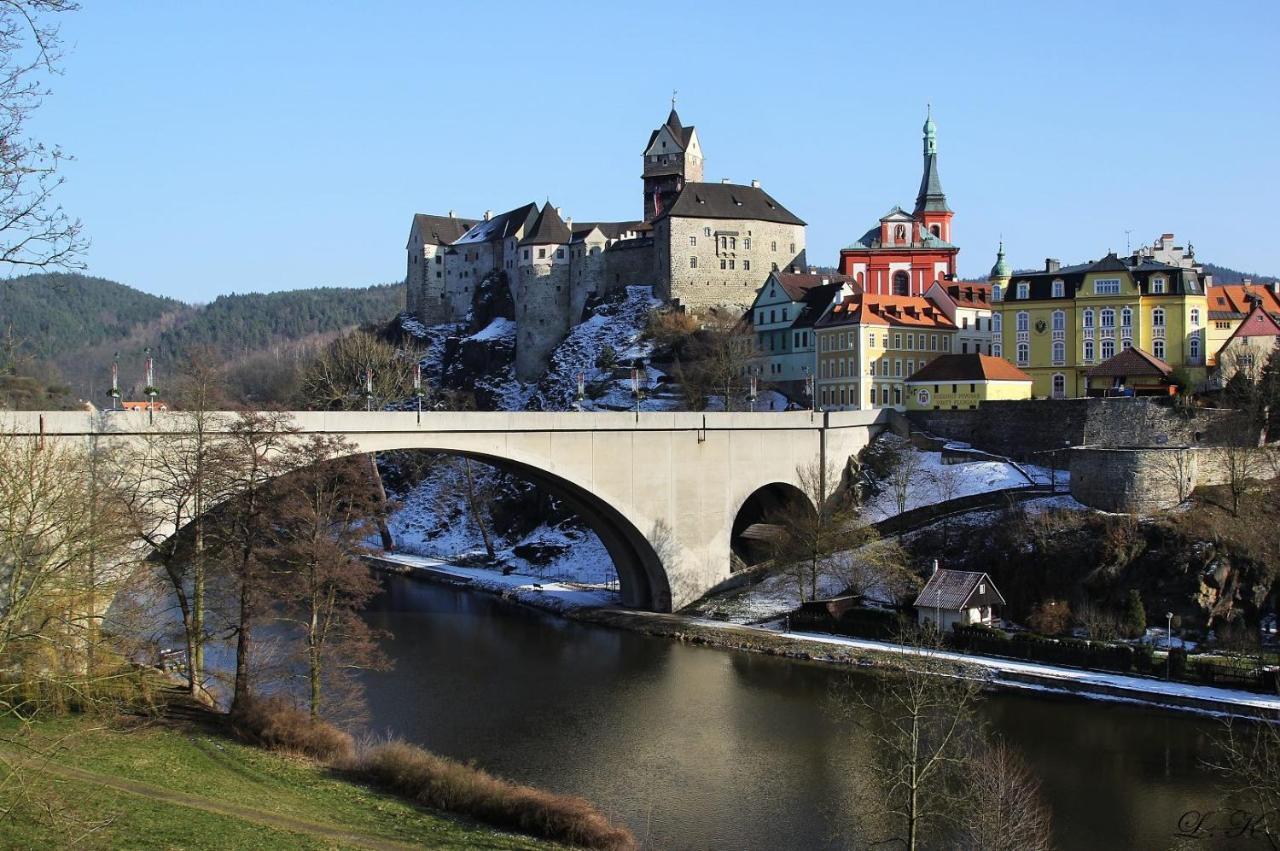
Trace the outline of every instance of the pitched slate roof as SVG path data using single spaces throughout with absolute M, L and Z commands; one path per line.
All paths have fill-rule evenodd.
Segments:
M 548 201 L 543 207 L 532 225 L 518 244 L 522 246 L 554 244 L 561 245 L 569 243 L 572 238 L 572 234 L 555 208 Z
M 686 183 L 675 200 L 660 218 L 666 217 L 755 220 L 802 226 L 806 223 L 798 218 L 760 188 L 736 184 L 712 183 Z
M 667 127 L 682 148 L 687 149 L 695 130 L 693 126 L 686 127 L 682 125 L 676 110 L 673 108 L 663 126 Z M 650 148 L 661 129 L 660 127 L 652 132 L 645 149 Z
M 939 355 L 919 369 L 907 379 L 907 383 L 932 383 L 998 381 L 1033 381 L 1032 377 L 1001 357 L 967 353 L 963 354 L 945 354 Z
M 936 607 L 952 611 L 963 609 L 976 591 L 979 584 L 987 584 L 1003 606 L 1005 600 L 985 572 L 962 571 L 940 568 L 932 574 L 915 601 L 914 606 L 926 608 Z
M 1166 282 L 1165 295 L 1199 294 L 1204 290 L 1194 270 L 1162 263 L 1144 258 L 1119 258 L 1113 251 L 1095 262 L 1061 267 L 1056 270 L 1018 271 L 1012 275 L 1005 297 L 1005 301 L 1029 301 L 1073 298 L 1083 285 L 1086 275 L 1093 273 L 1131 273 L 1142 295 L 1152 295 L 1149 284 L 1154 277 L 1163 277 Z M 1017 283 L 1029 282 L 1029 297 L 1025 299 L 1014 299 Z M 1064 283 L 1062 296 L 1052 296 L 1052 283 L 1061 279 Z
M 814 286 L 806 291 L 800 312 L 790 328 L 804 328 L 813 327 L 822 316 L 842 286 L 850 285 L 856 293 L 862 292 L 860 284 L 843 281 Z
M 621 222 L 573 222 L 572 227 L 574 241 L 580 241 L 595 228 L 599 228 L 603 235 L 608 239 L 620 239 L 623 233 L 637 231 L 644 222 L 638 221 L 625 221 Z
M 936 153 L 925 154 L 925 164 L 920 187 L 917 197 L 915 211 L 918 214 L 925 211 L 934 212 L 950 212 L 945 195 L 942 189 L 938 172 Z
M 1136 347 L 1129 347 L 1112 357 L 1100 363 L 1087 372 L 1088 378 L 1103 377 L 1155 376 L 1167 379 L 1172 373 L 1174 369 L 1166 362 Z
M 838 303 L 832 304 L 815 324 L 818 328 L 842 325 L 859 324 L 908 328 L 931 328 L 939 330 L 953 330 L 957 327 L 937 306 L 923 296 L 902 296 L 879 294 L 860 293 L 848 296 Z
M 527 226 L 538 212 L 535 204 L 527 204 L 512 210 L 494 216 L 488 220 L 477 222 L 461 237 L 451 244 L 456 245 L 464 245 L 488 242 L 513 236 L 521 226 Z
M 469 229 L 478 223 L 478 220 L 458 218 L 453 216 L 441 216 L 417 213 L 413 218 L 412 229 L 416 229 L 424 244 L 435 245 L 446 245 L 458 239 Z
M 924 247 L 931 248 L 958 248 L 954 245 L 927 231 L 921 231 L 919 241 L 900 244 L 892 243 L 885 245 L 880 240 L 881 228 L 880 224 L 871 228 L 854 242 L 847 246 L 842 250 L 859 251 L 883 248 L 894 248 L 907 249 Z M 893 216 L 895 211 L 901 211 L 896 207 L 880 221 L 897 221 Z M 911 221 L 910 216 L 904 213 L 907 218 L 901 221 Z M 914 236 L 914 226 L 912 230 Z
M 1270 287 L 1259 285 L 1228 284 L 1230 285 L 1215 285 L 1208 288 L 1208 305 L 1210 319 L 1230 319 L 1241 318 L 1251 311 L 1251 300 L 1260 300 L 1267 312 L 1273 316 L 1280 316 L 1280 297 Z
M 792 301 L 798 302 L 804 300 L 807 294 L 812 288 L 826 284 L 835 283 L 837 284 L 854 281 L 850 276 L 810 273 L 771 272 L 770 277 L 776 280 Z

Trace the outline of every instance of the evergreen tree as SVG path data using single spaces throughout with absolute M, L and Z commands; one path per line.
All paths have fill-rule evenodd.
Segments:
M 1138 638 L 1145 634 L 1147 626 L 1146 614 L 1140 593 L 1137 589 L 1130 589 L 1128 596 L 1125 617 L 1125 623 L 1131 638 Z

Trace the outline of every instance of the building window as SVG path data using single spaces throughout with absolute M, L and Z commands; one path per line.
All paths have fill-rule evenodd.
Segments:
M 1094 328 L 1094 311 L 1091 309 L 1085 309 L 1082 314 L 1082 326 L 1085 328 Z
M 1064 293 L 1064 282 L 1061 280 L 1054 280 L 1052 283 L 1052 297 L 1057 298 L 1063 297 Z
M 1097 279 L 1094 283 L 1094 291 L 1095 295 L 1116 295 L 1120 293 L 1121 289 L 1120 287 L 1121 283 L 1120 279 Z
M 690 268 L 694 269 L 698 268 L 698 258 L 695 256 L 690 256 L 689 261 Z
M 930 336 L 930 340 L 929 351 L 937 351 L 938 339 L 938 335 L 934 334 Z
M 1190 323 L 1193 328 L 1198 328 L 1200 325 L 1200 310 L 1197 308 L 1193 308 L 1190 312 Z
M 1159 307 L 1152 310 L 1152 323 L 1153 327 L 1165 327 L 1165 310 Z
M 1164 294 L 1166 290 L 1165 287 L 1165 279 L 1161 277 L 1156 277 L 1151 280 L 1151 288 L 1150 290 L 1152 294 Z
M 689 238 L 689 243 L 691 247 L 697 246 L 697 240 L 696 235 L 691 235 Z
M 1115 328 L 1115 310 L 1107 308 L 1100 311 L 1100 323 L 1102 328 Z
M 910 294 L 910 278 L 908 272 L 899 270 L 893 273 L 891 287 L 891 291 L 893 295 L 902 296 L 906 296 Z
M 1029 343 L 1023 342 L 1017 343 L 1016 354 L 1018 365 L 1026 365 L 1029 361 L 1030 348 Z
M 1052 343 L 1052 358 L 1054 365 L 1065 365 L 1065 342 L 1057 340 Z
M 1194 364 L 1198 364 L 1200 357 L 1200 338 L 1198 332 L 1192 334 L 1189 339 L 1188 348 L 1188 358 L 1190 363 Z
M 565 255 L 564 249 L 557 249 L 556 255 L 557 259 L 564 259 Z
M 1056 399 L 1062 399 L 1066 397 L 1066 377 L 1061 373 L 1055 373 L 1052 378 L 1052 396 Z
M 1016 298 L 1020 300 L 1024 300 L 1029 298 L 1029 282 L 1019 282 L 1016 286 Z
M 1101 341 L 1101 357 L 1104 361 L 1109 359 L 1114 356 L 1114 339 L 1106 338 Z
M 902 337 L 900 332 L 894 333 L 893 344 L 893 349 L 902 349 Z
M 1002 333 L 1002 313 L 993 313 L 992 318 L 992 331 L 997 334 Z
M 528 249 L 524 249 L 522 252 L 522 256 L 524 260 L 528 260 L 530 256 L 530 253 Z
M 997 302 L 1002 300 L 1002 286 L 998 284 L 994 284 L 992 290 L 992 300 Z
M 1162 339 L 1157 339 L 1153 341 L 1153 350 L 1152 352 L 1155 357 L 1164 360 L 1166 351 L 1165 341 Z
M 546 259 L 546 248 L 538 248 L 538 259 Z
M 777 242 L 772 240 L 771 245 L 771 251 L 776 252 L 777 250 Z
M 720 268 L 723 270 L 727 268 L 727 260 L 721 257 L 720 261 Z
M 1083 361 L 1090 364 L 1094 359 L 1095 349 L 1095 342 L 1091 339 L 1085 339 L 1083 346 Z
M 790 246 L 790 253 L 794 254 L 796 252 L 796 248 L 795 243 L 791 243 Z
M 1121 328 L 1132 328 L 1132 310 L 1127 306 L 1121 310 Z
M 874 332 L 870 332 L 868 335 L 868 348 L 874 348 L 876 344 L 876 336 Z
M 743 264 L 743 271 L 750 271 L 751 267 L 751 261 L 747 259 L 744 259 Z
M 915 337 L 914 333 L 906 333 L 906 350 L 910 351 L 914 350 L 915 346 Z
M 1029 331 L 1029 313 L 1025 311 L 1021 311 L 1016 314 L 1016 331 L 1021 332 L 1025 332 Z
M 894 359 L 894 377 L 902 377 L 902 359 Z
M 743 246 L 744 250 L 750 250 L 751 246 L 751 240 L 748 236 L 743 239 Z
M 706 227 L 705 229 L 704 227 L 704 236 L 709 238 L 712 234 L 711 229 L 710 227 Z
M 728 261 L 729 266 L 727 267 L 732 271 L 735 267 L 735 260 L 731 258 Z
M 1057 310 L 1052 313 L 1052 330 L 1057 331 L 1065 331 L 1065 311 Z
M 941 237 L 940 225 L 936 224 L 932 224 L 930 228 L 931 233 L 936 237 L 942 238 Z
M 950 336 L 942 336 L 942 351 L 945 353 L 950 351 Z

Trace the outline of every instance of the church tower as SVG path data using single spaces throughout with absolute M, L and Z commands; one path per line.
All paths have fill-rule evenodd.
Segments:
M 672 108 L 665 123 L 653 131 L 643 154 L 644 221 L 651 222 L 667 210 L 686 183 L 703 182 L 703 156 L 695 128 L 683 126 L 676 111 L 673 97 Z
M 929 109 L 923 128 L 923 148 L 924 168 L 913 216 L 923 234 L 930 234 L 948 243 L 953 242 L 951 231 L 951 220 L 954 214 L 948 206 L 938 173 L 936 128 Z

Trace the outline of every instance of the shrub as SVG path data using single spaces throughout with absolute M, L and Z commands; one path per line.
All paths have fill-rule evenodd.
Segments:
M 483 771 L 433 754 L 404 742 L 392 741 L 370 747 L 357 762 L 355 771 L 368 781 L 423 805 L 468 815 L 488 823 L 573 845 L 609 851 L 629 851 L 638 847 L 635 838 L 626 828 L 613 824 L 587 800 L 574 796 L 559 795 L 497 778 Z
M 1145 634 L 1147 626 L 1145 610 L 1139 591 L 1135 589 L 1130 589 L 1128 597 L 1125 615 L 1125 627 L 1130 638 L 1139 638 Z
M 1177 647 L 1168 651 L 1168 658 L 1167 662 L 1171 677 L 1175 679 L 1180 679 L 1185 676 L 1187 665 L 1187 654 L 1184 648 Z
M 268 749 L 301 754 L 330 763 L 342 763 L 354 759 L 356 753 L 355 742 L 351 735 L 322 720 L 312 719 L 309 714 L 281 697 L 256 698 L 238 703 L 230 717 L 232 728 L 236 735 L 245 740 Z
M 1050 599 L 1045 601 L 1031 613 L 1027 622 L 1031 629 L 1044 635 L 1057 635 L 1065 633 L 1069 630 L 1071 623 L 1071 611 L 1069 606 L 1064 600 Z
M 613 369 L 618 363 L 618 355 L 615 349 L 611 346 L 606 344 L 602 347 L 597 356 L 595 363 L 596 368 L 603 371 L 608 371 Z

